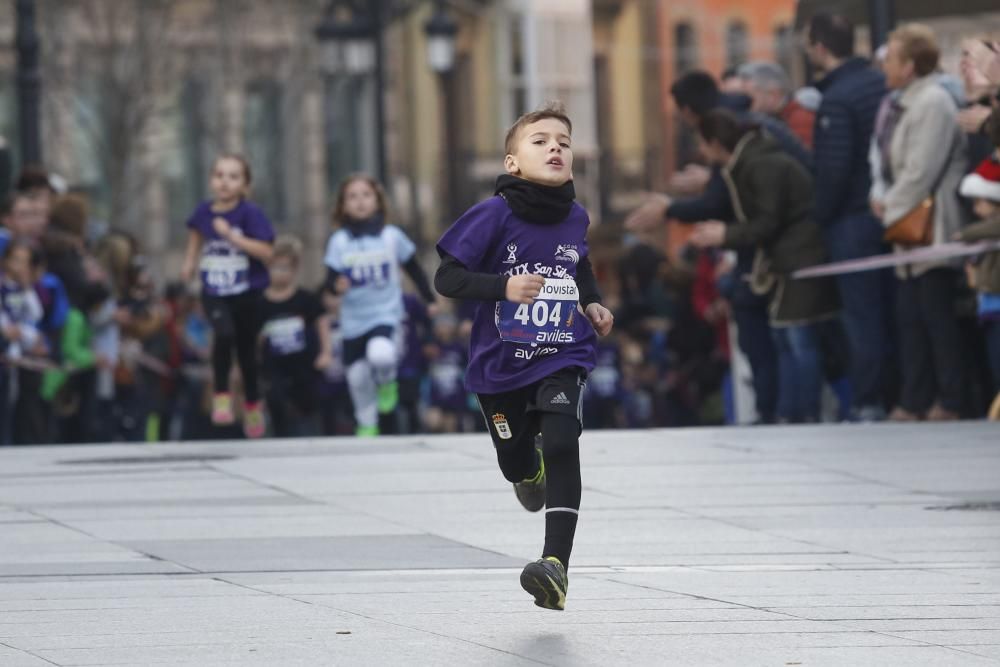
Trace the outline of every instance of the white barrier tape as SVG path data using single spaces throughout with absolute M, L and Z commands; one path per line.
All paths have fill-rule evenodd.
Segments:
M 1000 251 L 1000 239 L 972 244 L 958 243 L 948 243 L 894 253 L 824 264 L 795 271 L 791 277 L 798 279 L 840 275 L 918 263 L 933 262 L 976 255 L 993 251 Z

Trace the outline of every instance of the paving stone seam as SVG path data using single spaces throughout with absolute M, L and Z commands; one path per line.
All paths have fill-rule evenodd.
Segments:
M 515 653 L 507 650 L 464 638 L 433 631 L 368 615 L 357 611 L 336 607 L 324 604 L 320 601 L 312 602 L 300 599 L 294 595 L 289 595 L 257 588 L 253 586 L 231 581 L 217 577 L 212 577 L 217 581 L 249 590 L 263 593 L 291 601 L 332 610 L 365 619 L 372 622 L 405 629 L 449 640 L 464 643 L 522 659 L 537 664 L 549 666 L 554 666 L 555 663 L 549 663 Z
M 0 641 L 0 645 L 21 653 L 23 653 L 31 657 L 53 665 L 61 665 L 59 663 L 54 662 L 32 652 L 32 651 L 15 646 L 2 641 Z

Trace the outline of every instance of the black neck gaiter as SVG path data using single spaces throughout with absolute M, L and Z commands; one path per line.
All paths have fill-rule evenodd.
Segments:
M 507 174 L 497 177 L 495 194 L 502 196 L 515 215 L 530 223 L 542 225 L 557 224 L 566 219 L 570 212 L 575 198 L 575 189 L 572 179 L 559 187 L 546 186 Z
M 348 217 L 345 218 L 345 226 L 350 233 L 355 237 L 370 236 L 378 236 L 382 231 L 384 227 L 384 217 L 382 213 L 376 213 L 374 216 L 366 220 L 358 220 Z

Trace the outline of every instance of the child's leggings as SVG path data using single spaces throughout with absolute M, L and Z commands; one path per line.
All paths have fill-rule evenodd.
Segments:
M 257 341 L 260 329 L 259 307 L 262 293 L 257 289 L 239 295 L 224 297 L 202 297 L 206 314 L 213 327 L 214 337 L 212 353 L 212 361 L 215 393 L 225 393 L 229 391 L 229 381 L 233 355 L 235 351 L 242 377 L 245 399 L 247 403 L 257 403 L 260 399 L 257 362 Z

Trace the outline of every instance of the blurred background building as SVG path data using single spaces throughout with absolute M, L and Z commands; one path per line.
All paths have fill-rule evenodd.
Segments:
M 680 127 L 668 91 L 678 74 L 697 68 L 717 73 L 750 60 L 775 60 L 804 78 L 796 28 L 817 7 L 853 12 L 865 37 L 873 2 L 763 0 L 371 0 L 20 0 L 0 3 L 0 132 L 9 142 L 15 171 L 21 160 L 19 140 L 16 11 L 33 8 L 39 44 L 41 150 L 45 164 L 91 198 L 95 214 L 108 225 L 139 233 L 162 276 L 177 270 L 186 217 L 205 192 L 212 157 L 222 150 L 247 153 L 254 167 L 254 196 L 280 226 L 319 249 L 329 233 L 330 194 L 345 175 L 358 169 L 380 175 L 388 186 L 399 221 L 425 246 L 463 209 L 489 193 L 501 165 L 503 132 L 519 114 L 553 98 L 566 102 L 574 121 L 577 192 L 597 220 L 617 221 L 645 191 L 662 189 L 670 172 L 693 156 L 693 138 Z M 1000 13 L 993 2 L 922 3 L 885 0 L 900 20 L 929 14 L 947 50 L 970 32 L 1000 31 Z M 309 275 L 320 275 L 319 251 L 309 255 Z

